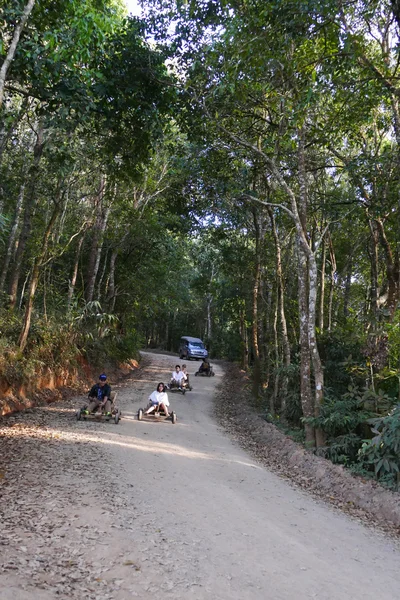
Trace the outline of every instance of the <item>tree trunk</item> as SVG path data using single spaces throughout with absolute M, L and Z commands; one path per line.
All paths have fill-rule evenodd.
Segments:
M 259 345 L 259 337 L 258 333 L 259 325 L 258 319 L 259 319 L 258 309 L 259 301 L 259 294 L 261 270 L 261 251 L 260 247 L 261 243 L 261 235 L 259 219 L 259 215 L 253 210 L 256 243 L 254 279 L 252 294 L 252 336 L 253 358 L 253 385 L 252 392 L 254 397 L 258 399 L 261 382 L 261 369 Z
M 282 343 L 284 362 L 285 367 L 289 368 L 291 361 L 291 357 L 290 344 L 288 334 L 286 318 L 284 302 L 284 290 L 281 246 L 272 209 L 268 207 L 274 241 L 275 245 L 276 265 L 277 289 L 277 298 L 281 327 Z M 285 415 L 286 407 L 286 399 L 288 383 L 288 376 L 285 375 L 282 382 L 280 405 L 280 411 L 282 415 Z
M 92 302 L 94 294 L 95 284 L 100 261 L 104 234 L 106 228 L 110 207 L 103 208 L 106 182 L 104 175 L 101 176 L 99 190 L 96 199 L 96 219 L 92 234 L 92 240 L 87 271 L 86 284 L 86 302 Z
M 386 273 L 388 284 L 388 291 L 387 306 L 390 312 L 391 317 L 393 318 L 399 297 L 399 271 L 398 262 L 394 261 L 391 247 L 385 233 L 384 225 L 381 219 L 375 219 L 376 225 L 385 255 Z
M 52 215 L 43 236 L 40 254 L 35 258 L 29 288 L 29 294 L 24 316 L 22 328 L 18 342 L 21 352 L 25 349 L 30 328 L 32 312 L 33 308 L 35 295 L 39 279 L 41 267 L 45 259 L 48 247 L 49 239 L 60 210 L 60 202 L 58 201 L 55 205 Z
M 69 203 L 69 197 L 68 188 L 65 195 L 65 200 L 61 216 L 60 216 L 58 228 L 57 233 L 55 237 L 55 243 L 58 244 L 60 240 L 63 233 L 65 220 L 66 218 L 68 205 Z
M 115 296 L 115 266 L 118 253 L 118 247 L 113 249 L 110 260 L 109 273 L 108 291 L 107 298 L 107 303 L 109 307 Z
M 375 222 L 369 219 L 369 226 L 371 233 L 371 247 L 370 254 L 371 276 L 371 305 L 372 315 L 376 321 L 378 317 L 378 300 L 379 296 L 378 281 L 379 264 L 378 249 L 379 235 L 377 227 Z
M 311 357 L 313 368 L 315 391 L 315 400 L 314 413 L 317 418 L 320 413 L 320 407 L 323 401 L 324 393 L 324 375 L 316 338 L 315 322 L 316 318 L 317 289 L 318 283 L 318 274 L 317 265 L 314 252 L 309 258 L 309 341 Z M 321 428 L 316 428 L 315 432 L 317 448 L 326 444 L 326 436 Z
M 206 337 L 210 343 L 212 335 L 212 326 L 211 311 L 211 307 L 213 299 L 212 295 L 211 294 L 207 294 L 207 332 Z
M 4 95 L 4 89 L 8 71 L 12 61 L 14 58 L 17 46 L 22 32 L 24 28 L 35 3 L 35 0 L 29 0 L 22 14 L 20 22 L 16 25 L 12 39 L 5 58 L 0 70 L 0 108 L 2 107 Z
M 330 271 L 330 283 L 329 296 L 328 319 L 328 331 L 331 332 L 332 324 L 332 320 L 333 302 L 335 285 L 336 269 L 337 268 L 335 255 L 331 236 L 329 235 L 329 242 L 330 262 L 331 266 Z
M 298 251 L 298 276 L 299 316 L 300 330 L 299 334 L 300 348 L 300 388 L 301 402 L 303 414 L 305 418 L 314 417 L 314 401 L 311 389 L 311 367 L 309 341 L 309 328 L 308 291 L 307 287 L 308 273 L 307 257 L 302 250 L 299 241 L 297 245 Z M 305 440 L 307 446 L 312 447 L 316 445 L 315 429 L 311 424 L 305 423 Z
M 107 267 L 108 257 L 108 250 L 107 250 L 104 257 L 103 266 L 98 282 L 97 286 L 97 290 L 96 299 L 100 302 L 101 302 L 102 296 L 102 286 Z
M 280 378 L 279 374 L 280 358 L 279 346 L 278 327 L 277 328 L 278 320 L 278 306 L 279 302 L 278 298 L 279 294 L 278 289 L 277 289 L 273 323 L 274 343 L 275 365 L 275 371 L 274 388 L 270 403 L 270 411 L 273 417 L 276 413 L 277 402 L 278 404 L 279 386 Z
M 9 267 L 15 246 L 15 244 L 23 203 L 25 188 L 25 181 L 21 186 L 17 201 L 16 207 L 15 209 L 14 220 L 9 236 L 6 254 L 4 259 L 3 266 L 0 278 L 0 293 L 3 292 L 4 287 Z
M 261 296 L 263 301 L 262 304 L 262 314 L 260 319 L 262 325 L 260 333 L 260 358 L 262 371 L 261 372 L 261 380 L 262 388 L 266 390 L 269 386 L 271 363 L 269 344 L 269 338 L 271 331 L 271 315 L 273 312 L 272 308 L 274 298 L 268 282 L 267 273 L 265 268 L 263 268 L 261 274 Z
M 240 326 L 241 348 L 241 365 L 243 370 L 248 371 L 248 353 L 249 355 L 248 340 L 246 323 L 245 312 L 245 307 L 243 307 L 240 312 Z
M 308 341 L 313 369 L 314 379 L 314 416 L 318 418 L 320 411 L 320 406 L 323 400 L 324 390 L 324 386 L 323 371 L 317 344 L 316 335 L 316 318 L 317 304 L 318 272 L 315 251 L 312 251 L 306 239 L 306 222 L 308 198 L 307 179 L 305 159 L 305 132 L 303 128 L 299 133 L 298 161 L 299 165 L 299 202 L 301 209 L 304 236 L 299 240 L 302 245 L 301 253 L 305 253 L 307 272 L 308 294 Z M 325 444 L 325 436 L 323 432 L 320 428 L 315 428 L 315 441 L 318 447 Z
M 83 233 L 79 239 L 78 244 L 75 255 L 74 265 L 71 279 L 69 284 L 68 295 L 68 301 L 67 303 L 68 311 L 70 310 L 74 293 L 77 277 L 78 272 L 80 255 L 83 242 L 84 241 L 85 233 Z
M 346 269 L 346 273 L 344 294 L 343 305 L 343 315 L 346 320 L 349 315 L 349 311 L 350 293 L 351 289 L 352 267 L 352 259 L 350 256 Z
M 326 241 L 323 239 L 322 244 L 321 268 L 320 283 L 319 289 L 320 289 L 319 301 L 318 322 L 318 326 L 321 333 L 323 332 L 324 328 L 324 313 L 325 291 L 325 283 L 326 261 L 326 252 L 327 248 Z
M 32 217 L 37 200 L 35 200 L 36 184 L 40 175 L 39 170 L 39 166 L 42 155 L 45 142 L 43 138 L 44 129 L 43 122 L 39 122 L 37 136 L 34 148 L 34 159 L 28 174 L 28 189 L 26 197 L 23 221 L 19 238 L 18 245 L 13 265 L 13 272 L 11 280 L 9 284 L 9 305 L 12 311 L 15 307 L 17 299 L 18 287 L 25 250 L 30 234 L 32 227 Z

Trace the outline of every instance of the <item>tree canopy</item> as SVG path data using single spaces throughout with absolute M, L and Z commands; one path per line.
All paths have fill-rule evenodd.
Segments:
M 346 4 L 332 0 L 297 2 L 291 0 L 143 1 L 143 19 L 125 17 L 123 3 L 110 0 L 12 2 L 4 1 L 0 21 L 0 178 L 1 228 L 0 285 L 4 353 L 29 372 L 29 361 L 74 360 L 80 352 L 90 360 L 127 358 L 143 344 L 176 351 L 181 334 L 204 338 L 213 356 L 236 361 L 251 374 L 253 395 L 271 421 L 304 431 L 306 442 L 333 460 L 370 472 L 391 484 L 397 480 L 399 429 L 390 437 L 388 430 L 398 417 L 400 348 L 398 327 L 400 287 L 399 151 L 400 147 L 399 16 L 397 4 L 388 0 L 368 0 Z M 369 419 L 377 419 L 374 439 L 367 433 Z M 77 352 L 64 357 L 65 338 Z M 379 452 L 377 438 L 386 440 Z

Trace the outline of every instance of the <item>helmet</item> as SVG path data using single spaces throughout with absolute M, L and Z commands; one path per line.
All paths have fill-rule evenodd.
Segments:
M 107 379 L 107 375 L 103 373 L 101 375 L 100 373 L 99 380 L 102 381 L 106 381 Z

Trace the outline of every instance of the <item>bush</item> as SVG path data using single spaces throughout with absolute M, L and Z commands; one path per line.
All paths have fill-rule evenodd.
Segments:
M 372 431 L 375 435 L 372 439 L 364 442 L 358 454 L 359 461 L 363 468 L 373 472 L 375 477 L 383 484 L 399 490 L 400 478 L 400 403 L 390 412 L 390 414 L 384 417 L 373 419 L 369 422 L 373 425 Z
M 279 415 L 285 421 L 296 427 L 300 427 L 303 414 L 302 410 L 300 394 L 300 374 L 299 365 L 297 361 L 298 356 L 295 356 L 292 364 L 287 367 L 281 365 L 273 371 L 271 375 L 271 383 L 275 378 L 279 374 L 280 390 L 278 397 L 278 406 L 275 407 Z M 273 384 L 267 390 L 267 398 L 269 399 L 273 393 Z M 286 391 L 284 393 L 282 384 L 285 379 L 287 380 Z M 282 406 L 286 407 L 283 412 Z
M 61 324 L 55 317 L 45 318 L 34 315 L 26 350 L 22 353 L 18 348 L 18 337 L 22 326 L 21 317 L 6 310 L 0 310 L 0 377 L 9 385 L 14 387 L 36 381 L 38 373 L 48 368 L 55 374 L 75 369 L 78 365 L 80 356 L 84 355 L 91 366 L 104 368 L 106 364 L 111 366 L 137 356 L 141 341 L 133 327 L 123 334 L 118 330 L 119 322 L 117 318 L 102 311 L 99 303 L 91 303 L 78 313 L 67 315 Z
M 336 397 L 332 392 L 327 391 L 324 403 L 321 407 L 319 417 L 303 419 L 303 421 L 323 430 L 327 435 L 327 445 L 317 451 L 322 455 L 336 463 L 349 465 L 357 462 L 359 457 L 359 451 L 365 438 L 371 433 L 367 423 L 381 412 L 389 407 L 392 400 L 382 392 L 376 393 L 369 389 L 363 389 L 350 385 L 347 392 L 340 397 Z

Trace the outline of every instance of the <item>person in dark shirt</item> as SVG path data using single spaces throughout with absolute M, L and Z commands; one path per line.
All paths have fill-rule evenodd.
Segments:
M 211 367 L 209 361 L 207 357 L 205 357 L 202 362 L 199 368 L 198 373 L 205 373 L 208 375 L 210 372 Z
M 91 389 L 88 396 L 91 401 L 87 409 L 90 413 L 94 412 L 99 409 L 106 414 L 111 413 L 111 402 L 110 398 L 111 392 L 111 388 L 107 382 L 107 377 L 104 373 L 99 376 L 99 380 Z

